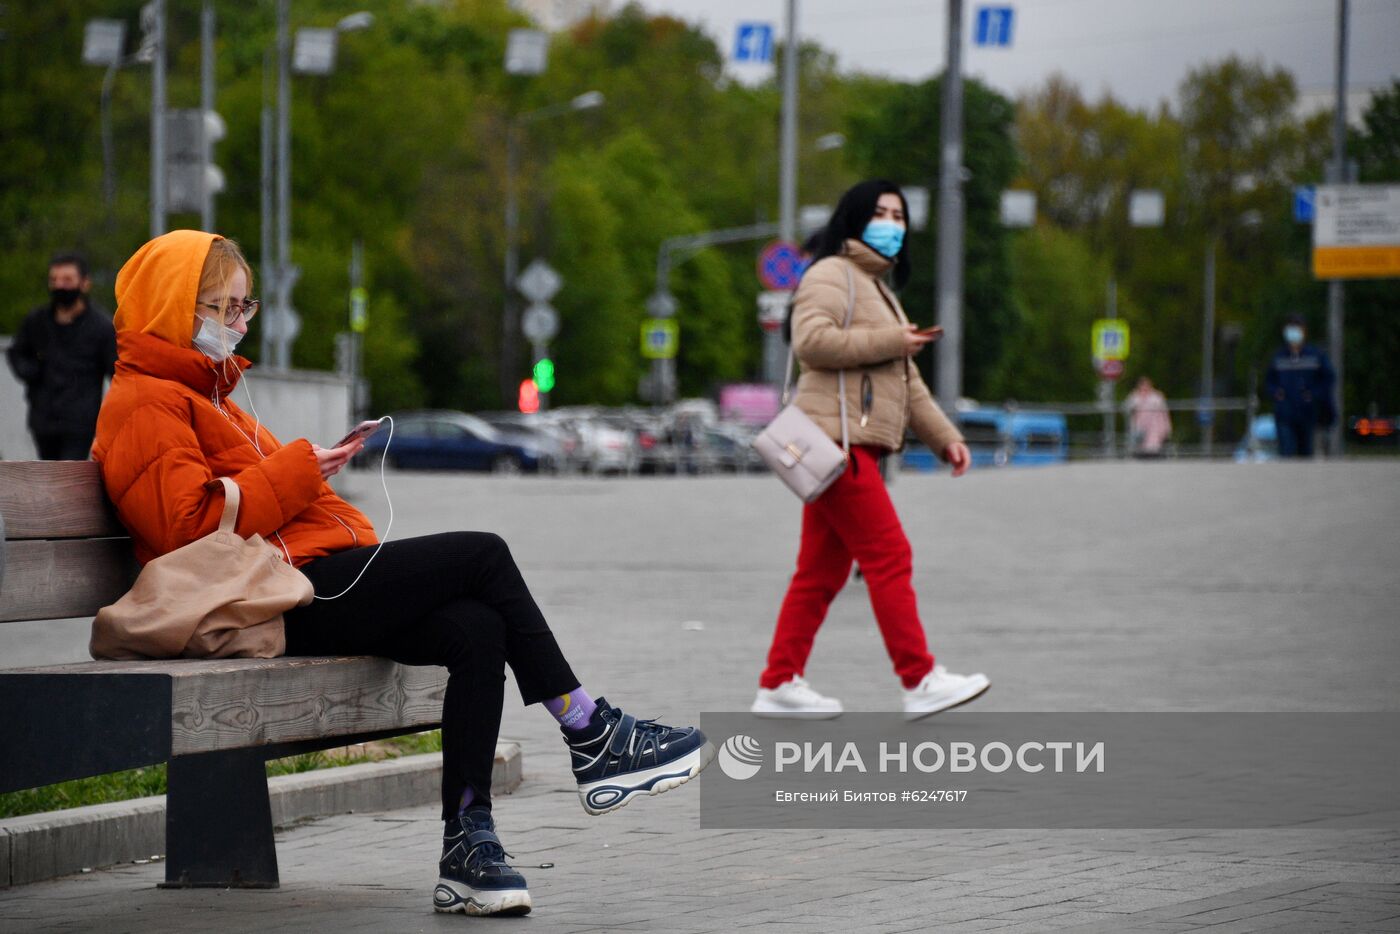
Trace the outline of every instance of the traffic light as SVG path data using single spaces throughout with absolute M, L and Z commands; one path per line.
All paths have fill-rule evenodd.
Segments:
M 521 382 L 519 389 L 518 406 L 521 413 L 528 414 L 538 413 L 540 406 L 540 397 L 539 390 L 533 379 L 527 379 Z
M 169 110 L 166 118 L 167 138 L 167 207 L 170 212 L 202 212 L 207 202 L 225 189 L 225 179 L 222 171 L 213 161 L 213 146 L 226 135 L 226 125 L 218 113 L 197 109 Z
M 533 380 L 539 392 L 546 393 L 551 392 L 555 385 L 555 367 L 551 358 L 545 357 L 535 363 L 533 369 Z

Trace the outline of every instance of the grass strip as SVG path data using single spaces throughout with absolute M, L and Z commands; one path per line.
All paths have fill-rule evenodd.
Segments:
M 156 765 L 0 794 L 0 819 L 165 794 L 167 789 L 166 765 Z M 423 753 L 441 751 L 440 729 L 342 748 L 309 753 L 268 761 L 265 768 L 268 776 L 292 774 Z

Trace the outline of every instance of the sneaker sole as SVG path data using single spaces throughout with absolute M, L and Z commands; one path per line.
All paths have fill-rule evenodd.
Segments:
M 715 757 L 715 749 L 709 741 L 677 760 L 652 768 L 579 785 L 579 797 L 585 811 L 595 816 L 616 811 L 638 796 L 655 796 L 680 786 L 700 774 Z
M 839 717 L 844 713 L 844 709 L 830 710 L 794 708 L 788 708 L 777 705 L 765 706 L 755 703 L 750 709 L 752 714 L 761 718 L 801 719 L 818 720 L 833 719 Z
M 990 687 L 990 681 L 986 680 L 983 684 L 962 695 L 952 695 L 946 702 L 927 710 L 913 711 L 905 711 L 905 721 L 913 721 L 966 704 L 982 696 Z
M 517 916 L 528 914 L 533 909 L 528 889 L 477 890 L 465 884 L 441 877 L 433 893 L 433 910 L 440 913 L 461 913 L 472 916 L 486 916 L 490 915 Z

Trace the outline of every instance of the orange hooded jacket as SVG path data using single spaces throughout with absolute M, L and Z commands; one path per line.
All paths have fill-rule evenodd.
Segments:
M 133 539 L 138 559 L 143 563 L 215 531 L 225 498 L 217 478 L 226 475 L 237 482 L 243 495 L 235 529 L 243 537 L 256 533 L 285 548 L 293 564 L 378 541 L 366 516 L 340 498 L 322 478 L 310 443 L 303 439 L 283 446 L 228 398 L 250 361 L 236 355 L 217 363 L 192 346 L 199 280 L 214 234 L 185 230 L 168 233 L 145 244 L 122 268 L 116 281 L 118 360 L 111 388 L 101 408 L 93 450 L 108 495 Z

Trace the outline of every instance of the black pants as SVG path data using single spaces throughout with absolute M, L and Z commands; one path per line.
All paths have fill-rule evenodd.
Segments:
M 48 461 L 55 460 L 88 460 L 94 436 L 94 433 L 43 433 L 31 432 L 39 459 Z
M 504 665 L 512 667 L 524 703 L 531 704 L 567 693 L 579 685 L 502 538 L 492 533 L 455 532 L 387 542 L 354 588 L 339 600 L 315 600 L 286 614 L 287 655 L 377 655 L 410 665 L 441 665 L 450 669 L 442 717 L 444 821 L 456 815 L 464 788 L 472 787 L 475 801 L 489 805 L 492 767 L 504 700 Z M 320 596 L 333 596 L 346 589 L 375 550 L 372 546 L 321 557 L 302 567 Z
M 1316 419 L 1312 417 L 1298 418 L 1281 418 L 1275 415 L 1276 427 L 1277 448 L 1280 457 L 1287 458 L 1297 457 L 1312 458 L 1314 451 L 1314 435 Z

